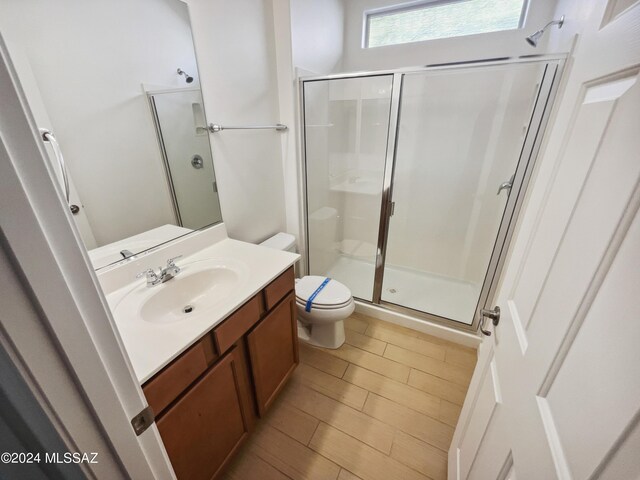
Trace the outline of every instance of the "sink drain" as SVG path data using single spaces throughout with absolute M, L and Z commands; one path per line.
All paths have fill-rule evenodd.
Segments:
M 194 309 L 194 307 L 190 305 L 186 305 L 182 310 L 185 314 L 191 313 Z

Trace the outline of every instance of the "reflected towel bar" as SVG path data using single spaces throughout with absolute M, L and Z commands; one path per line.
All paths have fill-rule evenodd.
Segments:
M 223 126 L 216 124 L 208 124 L 208 130 L 212 133 L 216 133 L 225 130 L 234 130 L 257 129 L 274 129 L 280 131 L 286 130 L 289 128 L 285 125 L 279 123 L 275 125 L 255 126 Z
M 61 172 L 62 177 L 64 186 L 64 191 L 67 203 L 69 204 L 70 200 L 70 190 L 67 172 L 65 162 L 62 153 L 61 149 L 55 137 L 52 132 L 44 128 L 40 128 L 39 131 L 41 135 L 43 140 L 50 143 L 52 147 Z

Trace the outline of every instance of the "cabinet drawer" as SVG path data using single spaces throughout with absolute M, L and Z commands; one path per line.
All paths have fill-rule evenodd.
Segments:
M 213 345 L 210 335 L 207 335 L 191 347 L 158 374 L 148 381 L 143 387 L 143 391 L 148 402 L 157 416 L 207 369 L 210 364 L 214 362 L 217 356 L 214 351 Z
M 218 354 L 222 354 L 227 350 L 253 326 L 261 317 L 263 313 L 263 308 L 260 293 L 250 300 L 213 330 L 213 337 Z
M 264 289 L 264 294 L 266 310 L 270 310 L 295 287 L 295 279 L 293 266 L 291 267 L 272 282 Z

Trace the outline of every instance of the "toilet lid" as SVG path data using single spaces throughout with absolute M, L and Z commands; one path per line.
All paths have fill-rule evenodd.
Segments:
M 312 305 L 323 306 L 334 306 L 343 305 L 351 300 L 351 292 L 347 287 L 336 280 L 332 279 L 325 286 L 315 298 Z M 296 283 L 295 289 L 298 302 L 306 304 L 309 298 L 317 289 L 327 277 L 321 276 L 305 276 Z

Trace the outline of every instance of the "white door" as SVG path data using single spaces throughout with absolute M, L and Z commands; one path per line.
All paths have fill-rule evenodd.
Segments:
M 481 345 L 478 363 L 449 454 L 449 479 L 640 479 L 640 214 L 640 5 L 639 1 L 603 0 L 588 2 L 559 2 L 566 7 L 567 30 L 575 29 L 578 14 L 587 16 L 576 44 L 555 118 L 551 120 L 537 175 L 531 191 L 495 303 L 502 308 L 501 321 Z
M 35 397 L 59 428 L 59 434 L 72 453 L 98 453 L 97 464 L 81 466 L 90 478 L 104 478 L 163 479 L 176 479 L 155 423 L 137 436 L 130 421 L 146 407 L 146 400 L 123 349 L 120 337 L 62 192 L 56 184 L 56 174 L 46 158 L 45 149 L 4 43 L 0 34 L 0 175 L 0 261 L 2 270 L 0 304 L 0 341 L 31 386 Z

